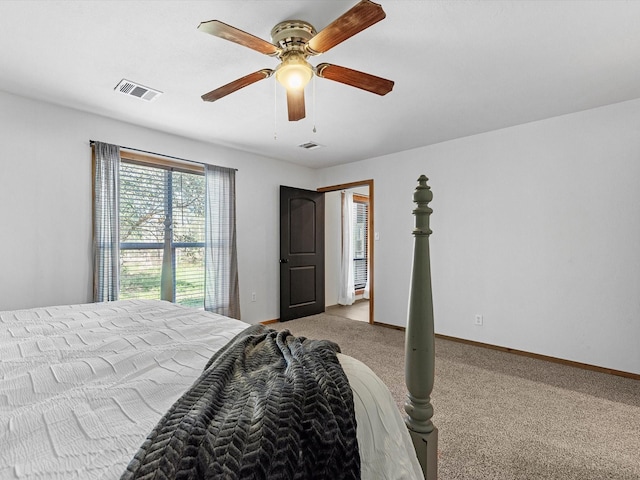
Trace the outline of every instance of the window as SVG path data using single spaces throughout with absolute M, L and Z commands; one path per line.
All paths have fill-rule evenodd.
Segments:
M 353 197 L 354 204 L 353 215 L 353 232 L 354 256 L 353 260 L 354 264 L 354 284 L 355 290 L 361 290 L 365 288 L 367 282 L 368 250 L 368 197 L 354 194 Z
M 119 224 L 120 228 L 120 286 L 119 299 L 160 299 L 164 264 L 166 280 L 172 283 L 176 303 L 199 308 L 204 307 L 204 241 L 205 219 L 205 178 L 203 172 L 187 171 L 169 163 L 156 164 L 140 162 L 140 156 L 132 157 L 123 151 L 120 166 Z M 169 261 L 172 268 L 166 268 Z
M 235 169 L 207 164 L 196 165 L 188 161 L 166 160 L 121 150 L 120 146 L 91 140 L 93 152 L 93 237 L 94 246 L 93 267 L 94 302 L 112 301 L 121 298 L 158 298 L 195 306 L 223 315 L 240 319 L 240 309 L 236 238 L 236 210 Z M 126 277 L 121 282 L 121 272 Z

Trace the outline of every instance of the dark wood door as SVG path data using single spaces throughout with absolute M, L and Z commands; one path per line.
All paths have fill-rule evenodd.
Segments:
M 282 186 L 280 190 L 280 320 L 284 321 L 324 312 L 325 308 L 324 265 L 324 193 Z

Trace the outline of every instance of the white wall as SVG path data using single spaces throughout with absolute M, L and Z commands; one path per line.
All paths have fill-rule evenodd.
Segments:
M 434 192 L 431 242 L 436 332 L 640 374 L 640 262 L 640 100 L 605 107 L 319 171 L 158 132 L 0 92 L 0 310 L 91 301 L 91 167 L 89 138 L 240 169 L 237 176 L 238 238 L 242 319 L 254 322 L 278 317 L 278 185 L 312 188 L 373 178 L 375 182 L 375 229 L 381 236 L 375 247 L 375 320 L 396 325 L 405 325 L 412 250 L 412 192 L 420 173 L 428 174 Z M 473 326 L 473 315 L 484 314 L 484 327 Z M 258 302 L 249 302 L 255 290 Z
M 425 173 L 434 194 L 431 244 L 436 332 L 443 334 L 640 374 L 640 166 L 640 99 L 483 134 L 321 171 L 320 185 L 343 183 L 366 177 L 375 179 L 375 230 L 381 233 L 375 249 L 375 320 L 405 326 L 413 244 L 412 193 L 419 175 Z M 484 314 L 484 327 L 473 326 L 474 314 Z
M 103 141 L 218 165 L 237 168 L 237 225 L 241 310 L 243 321 L 254 322 L 278 318 L 279 292 L 279 184 L 314 189 L 316 171 L 283 162 L 162 133 L 97 116 L 0 92 L 0 275 L 0 310 L 92 301 L 92 191 L 90 139 Z M 251 302 L 251 292 L 256 292 L 257 302 Z

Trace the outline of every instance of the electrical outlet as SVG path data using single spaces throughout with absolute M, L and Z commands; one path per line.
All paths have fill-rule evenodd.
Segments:
M 475 317 L 474 324 L 477 326 L 483 326 L 483 316 L 479 314 L 476 314 Z
M 252 302 L 256 302 L 256 292 L 252 292 L 251 296 L 251 300 Z

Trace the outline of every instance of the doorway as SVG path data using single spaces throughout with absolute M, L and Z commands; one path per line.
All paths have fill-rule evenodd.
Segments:
M 373 324 L 374 320 L 374 228 L 374 196 L 373 179 L 359 181 L 319 188 L 318 192 L 325 193 L 326 201 L 326 216 L 325 220 L 326 236 L 326 268 L 325 285 L 327 313 L 363 321 Z M 342 248 L 341 237 L 342 233 L 341 222 L 342 211 L 340 198 L 343 191 L 349 191 L 354 193 L 357 199 L 360 194 L 359 203 L 366 203 L 366 227 L 363 234 L 362 224 L 356 234 L 362 243 L 359 246 L 357 253 L 354 257 L 354 270 L 359 270 L 360 278 L 356 281 L 362 284 L 362 272 L 364 268 L 368 282 L 368 299 L 363 299 L 364 285 L 358 285 L 356 301 L 353 305 L 343 306 L 338 304 L 338 286 L 340 271 L 340 259 Z M 368 267 L 363 267 L 363 257 L 365 263 Z M 357 209 L 362 213 L 363 208 Z

